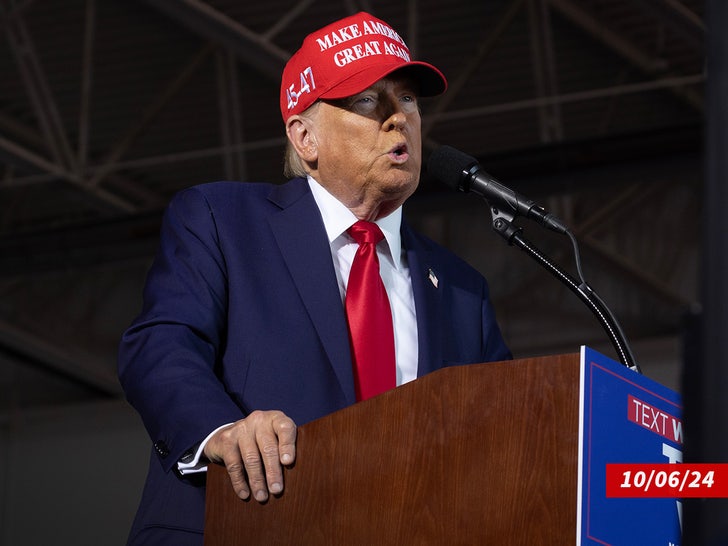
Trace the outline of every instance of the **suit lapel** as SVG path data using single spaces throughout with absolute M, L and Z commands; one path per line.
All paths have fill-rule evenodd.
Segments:
M 407 224 L 403 220 L 402 233 L 402 242 L 406 249 L 412 284 L 417 317 L 418 337 L 418 376 L 422 376 L 442 367 L 442 351 L 441 334 L 438 329 L 439 319 L 443 311 L 442 293 L 443 289 L 439 285 L 437 266 L 432 260 L 432 252 L 413 233 Z
M 293 280 L 333 367 L 348 403 L 353 404 L 355 400 L 352 366 L 345 315 L 338 288 L 330 248 L 320 214 L 305 180 L 296 180 L 288 184 L 274 188 L 269 199 L 281 207 L 281 211 L 270 218 L 270 225 Z
M 347 400 L 352 405 L 355 401 L 352 366 L 344 309 L 340 298 L 330 249 L 321 217 L 306 180 L 300 179 L 273 189 L 269 199 L 281 208 L 280 212 L 271 216 L 270 225 L 293 280 L 333 367 Z M 418 377 L 442 368 L 442 344 L 438 324 L 443 311 L 442 288 L 439 284 L 437 264 L 433 263 L 431 250 L 411 230 L 404 220 L 401 232 L 410 270 L 417 317 L 418 337 Z

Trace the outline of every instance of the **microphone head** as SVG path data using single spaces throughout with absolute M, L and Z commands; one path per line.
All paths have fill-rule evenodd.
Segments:
M 475 158 L 456 149 L 450 146 L 444 145 L 435 150 L 430 156 L 428 162 L 428 172 L 433 176 L 452 188 L 456 190 L 465 191 L 469 191 L 469 172 L 477 162 Z

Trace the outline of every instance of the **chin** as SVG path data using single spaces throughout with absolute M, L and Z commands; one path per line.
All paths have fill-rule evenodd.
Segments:
M 402 167 L 392 169 L 388 174 L 389 181 L 388 183 L 394 187 L 406 188 L 411 187 L 416 187 L 419 182 L 419 169 L 416 170 L 408 169 L 406 165 L 400 166 Z
M 385 197 L 385 199 L 391 202 L 397 202 L 398 206 L 402 204 L 413 194 L 416 189 L 418 184 L 418 180 L 410 180 L 406 181 L 402 181 L 385 185 L 380 188 Z

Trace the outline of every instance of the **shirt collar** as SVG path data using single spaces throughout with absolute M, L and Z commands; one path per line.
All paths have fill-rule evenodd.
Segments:
M 320 210 L 330 245 L 358 220 L 354 214 L 312 177 L 308 176 L 308 182 L 317 205 Z M 401 206 L 387 216 L 379 219 L 375 222 L 381 229 L 387 242 L 395 267 L 400 268 L 401 256 L 401 236 L 400 231 L 402 215 L 402 208 Z

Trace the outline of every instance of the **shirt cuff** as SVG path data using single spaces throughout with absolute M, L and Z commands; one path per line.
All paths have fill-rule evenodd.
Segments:
M 221 429 L 226 427 L 233 423 L 228 423 L 215 429 L 202 441 L 194 452 L 183 456 L 182 460 L 178 461 L 177 466 L 178 470 L 182 475 L 198 473 L 207 471 L 207 466 L 209 462 L 203 455 L 205 446 L 213 435 Z

